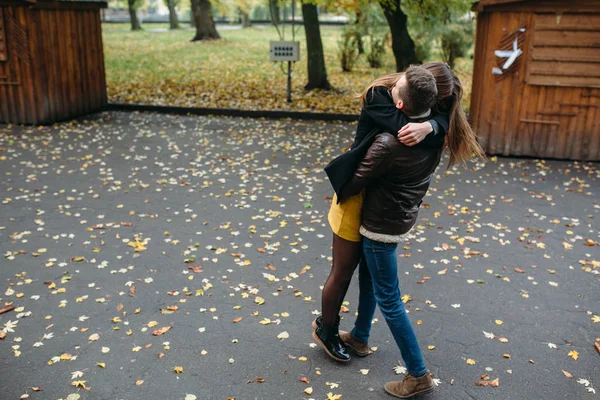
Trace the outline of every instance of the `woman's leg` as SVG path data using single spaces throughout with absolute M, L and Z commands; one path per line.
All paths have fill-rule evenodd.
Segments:
M 374 296 L 400 350 L 409 374 L 415 377 L 423 376 L 427 371 L 418 342 L 403 304 L 399 287 L 397 260 L 396 252 L 397 244 L 380 243 L 363 237 L 363 250 L 373 283 Z
M 372 279 L 364 255 L 361 259 L 359 269 L 359 290 L 358 311 L 358 315 L 356 319 L 354 328 L 351 333 L 351 336 L 359 342 L 363 343 L 367 343 L 376 306 L 376 301 L 374 295 Z
M 334 234 L 332 247 L 333 259 L 333 265 L 329 276 L 324 286 L 322 294 L 322 321 L 327 325 L 332 326 L 336 324 L 340 310 L 342 304 L 352 278 L 354 271 L 360 260 L 362 252 L 362 247 L 361 242 L 352 242 L 344 239 Z

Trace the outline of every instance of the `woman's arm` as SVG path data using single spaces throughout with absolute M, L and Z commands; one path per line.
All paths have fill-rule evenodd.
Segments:
M 435 114 L 431 120 L 421 123 L 408 123 L 398 131 L 398 138 L 400 142 L 408 146 L 414 146 L 422 141 L 430 134 L 433 136 L 444 136 L 448 130 L 449 118 L 448 114 Z
M 431 120 L 421 123 L 412 123 L 409 118 L 394 105 L 393 101 L 386 88 L 381 86 L 373 87 L 373 92 L 367 94 L 367 98 L 363 109 L 368 116 L 374 120 L 376 124 L 382 128 L 382 131 L 391 133 L 398 132 L 398 135 L 406 125 L 411 125 L 411 129 L 401 136 L 409 135 L 411 144 L 403 143 L 410 146 L 418 143 L 424 139 L 427 135 L 433 132 L 434 135 L 443 135 L 447 132 L 449 124 L 449 116 L 446 114 L 434 114 Z
M 377 135 L 373 143 L 368 150 L 365 156 L 359 164 L 352 178 L 343 188 L 340 197 L 341 202 L 346 198 L 359 193 L 364 188 L 385 173 L 389 166 L 389 162 L 392 155 L 389 141 L 396 140 L 393 136 L 384 133 Z

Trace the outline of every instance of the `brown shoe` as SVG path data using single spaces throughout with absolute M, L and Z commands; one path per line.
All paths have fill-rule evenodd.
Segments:
M 357 356 L 363 357 L 367 356 L 372 353 L 369 349 L 368 343 L 362 343 L 353 338 L 350 332 L 347 332 L 340 329 L 339 334 L 340 338 L 346 345 L 346 347 L 353 351 Z
M 385 383 L 384 390 L 389 394 L 398 398 L 405 399 L 430 392 L 434 389 L 433 381 L 428 372 L 423 376 L 418 378 L 408 374 L 405 377 L 402 381 L 393 381 Z

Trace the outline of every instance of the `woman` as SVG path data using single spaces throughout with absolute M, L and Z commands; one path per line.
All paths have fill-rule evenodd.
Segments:
M 407 398 L 429 392 L 434 386 L 425 366 L 418 342 L 402 302 L 399 286 L 396 250 L 416 221 L 420 204 L 427 191 L 433 174 L 439 163 L 444 144 L 437 147 L 406 147 L 390 134 L 382 133 L 377 136 L 358 167 L 352 179 L 344 188 L 341 198 L 354 195 L 366 189 L 361 218 L 360 232 L 363 238 L 362 246 L 364 257 L 359 266 L 359 296 L 358 315 L 351 333 L 340 332 L 342 339 L 346 339 L 350 346 L 362 349 L 368 348 L 367 344 L 376 304 L 378 305 L 390 329 L 405 362 L 408 372 L 403 381 L 387 382 L 384 388 L 387 393 L 399 398 Z M 465 162 L 475 156 L 484 155 L 460 105 L 463 91 L 461 83 L 445 63 L 433 63 L 428 66 L 435 71 L 438 94 L 437 109 L 450 112 L 450 123 L 446 143 L 450 151 L 450 166 Z
M 350 151 L 339 156 L 325 168 L 336 193 L 340 193 L 344 185 L 352 176 L 377 133 L 384 131 L 397 132 L 408 125 L 408 129 L 401 130 L 400 140 L 409 145 L 419 144 L 424 147 L 438 147 L 444 143 L 444 136 L 449 124 L 449 115 L 435 112 L 427 122 L 419 123 L 410 123 L 410 119 L 398 109 L 398 104 L 393 100 L 397 93 L 397 83 L 403 74 L 390 74 L 376 80 L 361 94 L 361 112 L 354 142 Z M 362 205 L 362 193 L 347 199 L 339 205 L 337 195 L 333 199 L 328 219 L 333 232 L 332 254 L 333 258 L 332 270 L 325 284 L 322 295 L 322 316 L 313 322 L 315 340 L 324 348 L 328 355 L 337 361 L 350 361 L 350 356 L 338 334 L 339 318 L 338 314 L 353 274 L 362 255 L 361 238 L 359 233 L 360 221 L 360 212 Z M 418 120 L 428 120 L 428 116 Z

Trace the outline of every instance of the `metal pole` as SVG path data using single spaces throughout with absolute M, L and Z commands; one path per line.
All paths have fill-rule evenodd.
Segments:
M 290 61 L 288 61 L 288 70 L 287 89 L 287 102 L 290 103 L 292 102 L 291 93 L 291 88 L 292 84 L 291 79 L 291 66 L 292 62 Z
M 292 40 L 295 41 L 295 2 L 296 1 L 292 0 L 291 4 L 292 10 L 292 25 L 291 23 L 292 29 Z
M 291 77 L 291 70 L 292 62 L 288 60 L 288 85 L 287 92 L 288 96 L 287 98 L 287 102 L 290 103 L 292 102 L 291 93 L 292 88 Z M 293 0 L 291 1 L 292 15 L 292 21 L 291 25 L 292 35 L 292 39 L 294 42 L 295 38 L 295 1 Z

